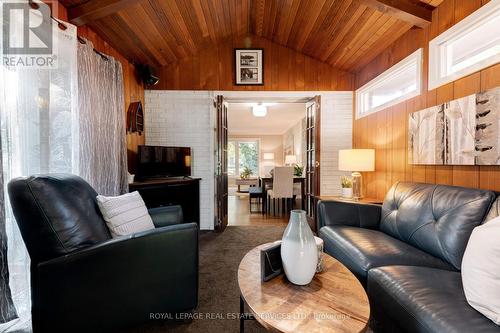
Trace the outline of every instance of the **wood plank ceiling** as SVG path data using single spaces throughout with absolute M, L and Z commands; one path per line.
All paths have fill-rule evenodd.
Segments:
M 198 53 L 199 51 L 236 36 L 252 34 L 265 38 L 327 63 L 336 68 L 354 72 L 360 69 L 417 23 L 395 14 L 392 7 L 388 9 L 382 4 L 394 1 L 355 0 L 139 0 L 59 0 L 69 11 L 69 16 L 75 24 L 87 24 L 132 62 L 157 66 L 163 66 Z M 428 13 L 444 0 L 402 0 L 417 9 Z

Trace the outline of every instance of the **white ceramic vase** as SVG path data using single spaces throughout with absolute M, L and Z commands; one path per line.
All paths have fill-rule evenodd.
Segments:
M 284 271 L 289 281 L 297 285 L 306 285 L 310 283 L 313 278 L 316 271 L 318 259 L 318 252 L 316 242 L 313 234 L 307 222 L 306 212 L 302 210 L 292 210 L 288 225 L 283 235 L 281 246 L 281 255 Z

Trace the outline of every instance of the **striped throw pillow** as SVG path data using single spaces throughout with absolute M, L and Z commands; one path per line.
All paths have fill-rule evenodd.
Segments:
M 150 216 L 143 200 L 139 193 L 136 191 L 134 192 L 125 194 L 120 196 L 110 197 L 98 195 L 96 199 L 100 210 L 113 238 L 125 235 L 127 235 L 155 228 L 152 220 Z

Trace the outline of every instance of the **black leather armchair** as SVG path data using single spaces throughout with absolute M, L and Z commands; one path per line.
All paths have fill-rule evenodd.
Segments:
M 198 229 L 195 223 L 182 224 L 182 210 L 178 207 L 155 208 L 151 213 L 156 229 L 118 238 L 112 239 L 107 229 L 95 201 L 97 193 L 81 178 L 71 175 L 46 175 L 11 180 L 8 189 L 13 210 L 31 258 L 33 332 L 109 332 L 118 331 L 135 324 L 148 321 L 154 313 L 172 314 L 190 311 L 197 307 L 198 291 Z

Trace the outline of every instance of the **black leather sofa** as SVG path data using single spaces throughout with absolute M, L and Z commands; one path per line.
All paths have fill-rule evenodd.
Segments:
M 31 285 L 33 333 L 86 332 L 114 332 L 150 319 L 151 314 L 172 314 L 191 311 L 198 305 L 198 229 L 196 223 L 182 223 L 182 212 L 180 207 L 157 208 L 150 211 L 156 229 L 128 236 L 112 239 L 96 203 L 97 192 L 81 178 L 71 175 L 43 175 L 26 178 L 14 179 L 7 185 L 12 208 L 31 259 Z
M 387 333 L 394 332 L 500 332 L 500 327 L 478 312 L 467 303 L 463 290 L 460 271 L 462 258 L 469 238 L 473 228 L 498 215 L 499 204 L 495 193 L 483 190 L 439 185 L 400 182 L 394 185 L 387 194 L 382 206 L 362 203 L 334 201 L 319 201 L 318 206 L 318 231 L 325 244 L 325 251 L 339 260 L 354 273 L 366 288 L 371 305 L 372 319 L 371 325 L 374 331 Z

